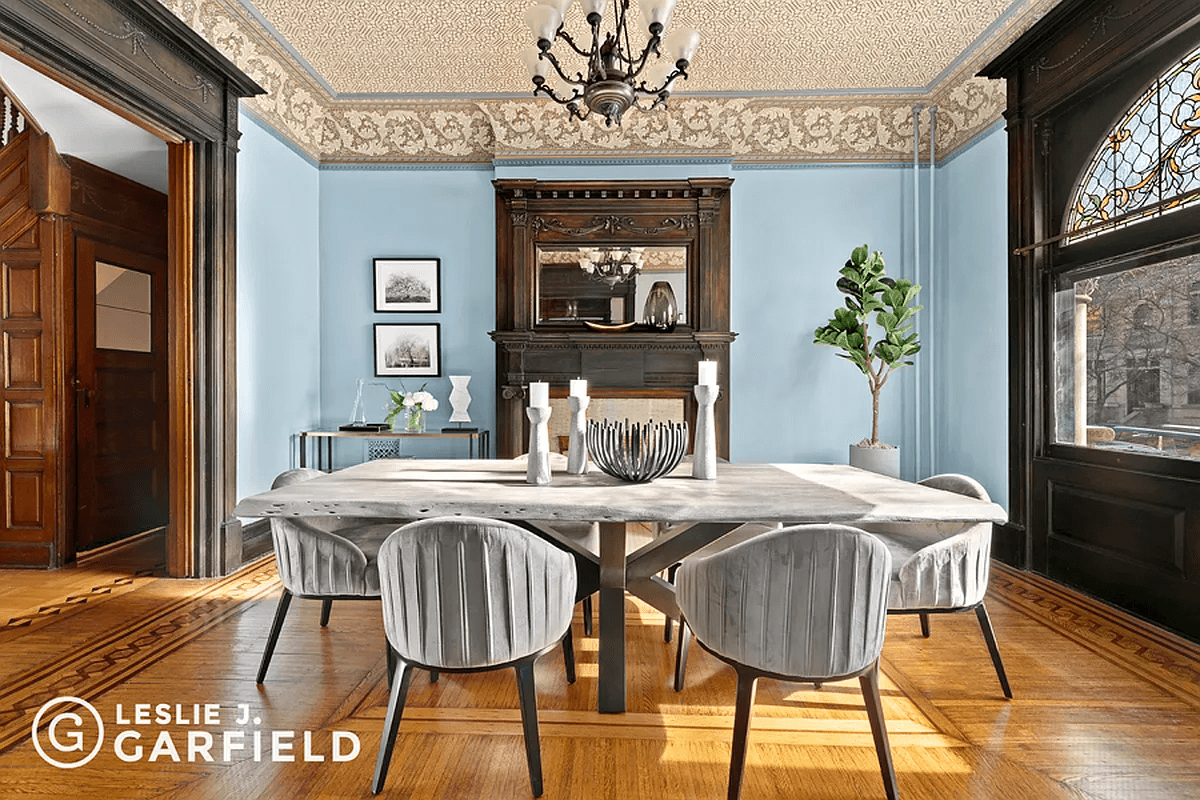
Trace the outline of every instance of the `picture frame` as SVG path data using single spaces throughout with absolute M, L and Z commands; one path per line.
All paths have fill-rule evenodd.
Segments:
M 375 375 L 381 377 L 440 377 L 440 323 L 405 324 L 375 323 L 374 330 Z
M 440 313 L 440 258 L 381 257 L 373 259 L 374 285 L 374 311 L 379 312 L 422 313 Z

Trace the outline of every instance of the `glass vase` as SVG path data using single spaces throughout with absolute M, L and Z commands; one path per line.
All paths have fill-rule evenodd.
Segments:
M 409 408 L 404 410 L 401 419 L 402 426 L 400 432 L 404 433 L 417 434 L 424 433 L 426 429 L 426 413 L 423 409 L 417 408 Z
M 678 318 L 678 310 L 676 298 L 671 285 L 665 281 L 655 281 L 651 287 L 647 295 L 644 307 L 644 322 L 655 330 L 663 332 L 672 332 L 676 326 Z

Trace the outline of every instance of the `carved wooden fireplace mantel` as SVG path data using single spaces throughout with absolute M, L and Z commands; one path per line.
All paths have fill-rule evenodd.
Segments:
M 696 404 L 693 394 L 699 360 L 718 361 L 721 392 L 716 408 L 718 454 L 729 457 L 730 346 L 736 335 L 729 330 L 730 178 L 708 178 L 677 181 L 577 181 L 495 180 L 497 220 L 496 330 L 490 333 L 497 346 L 497 452 L 502 457 L 514 457 L 525 450 L 529 426 L 524 412 L 527 386 L 530 381 L 549 381 L 554 398 L 567 395 L 569 379 L 586 378 L 592 397 L 677 398 L 683 401 L 684 416 L 694 432 Z M 630 248 L 647 248 L 647 261 L 641 291 L 590 279 L 579 267 L 578 248 Z M 645 284 L 669 277 L 678 297 L 682 319 L 672 332 L 662 332 L 637 324 L 626 330 L 596 330 L 589 326 L 641 323 Z

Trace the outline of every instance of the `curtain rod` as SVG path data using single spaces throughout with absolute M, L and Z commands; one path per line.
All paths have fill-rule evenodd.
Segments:
M 1015 249 L 1013 255 L 1019 256 L 1068 238 L 1082 236 L 1094 231 L 1113 227 L 1128 219 L 1150 215 L 1156 211 L 1173 206 L 1181 206 L 1192 200 L 1200 199 L 1200 190 L 1177 195 L 1114 217 L 1065 233 L 1061 233 Z

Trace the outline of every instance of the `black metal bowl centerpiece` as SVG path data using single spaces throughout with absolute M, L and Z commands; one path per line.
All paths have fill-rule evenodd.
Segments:
M 595 465 L 607 474 L 627 482 L 648 482 L 669 473 L 678 465 L 688 446 L 688 427 L 686 422 L 637 423 L 589 420 L 586 439 L 589 456 Z

